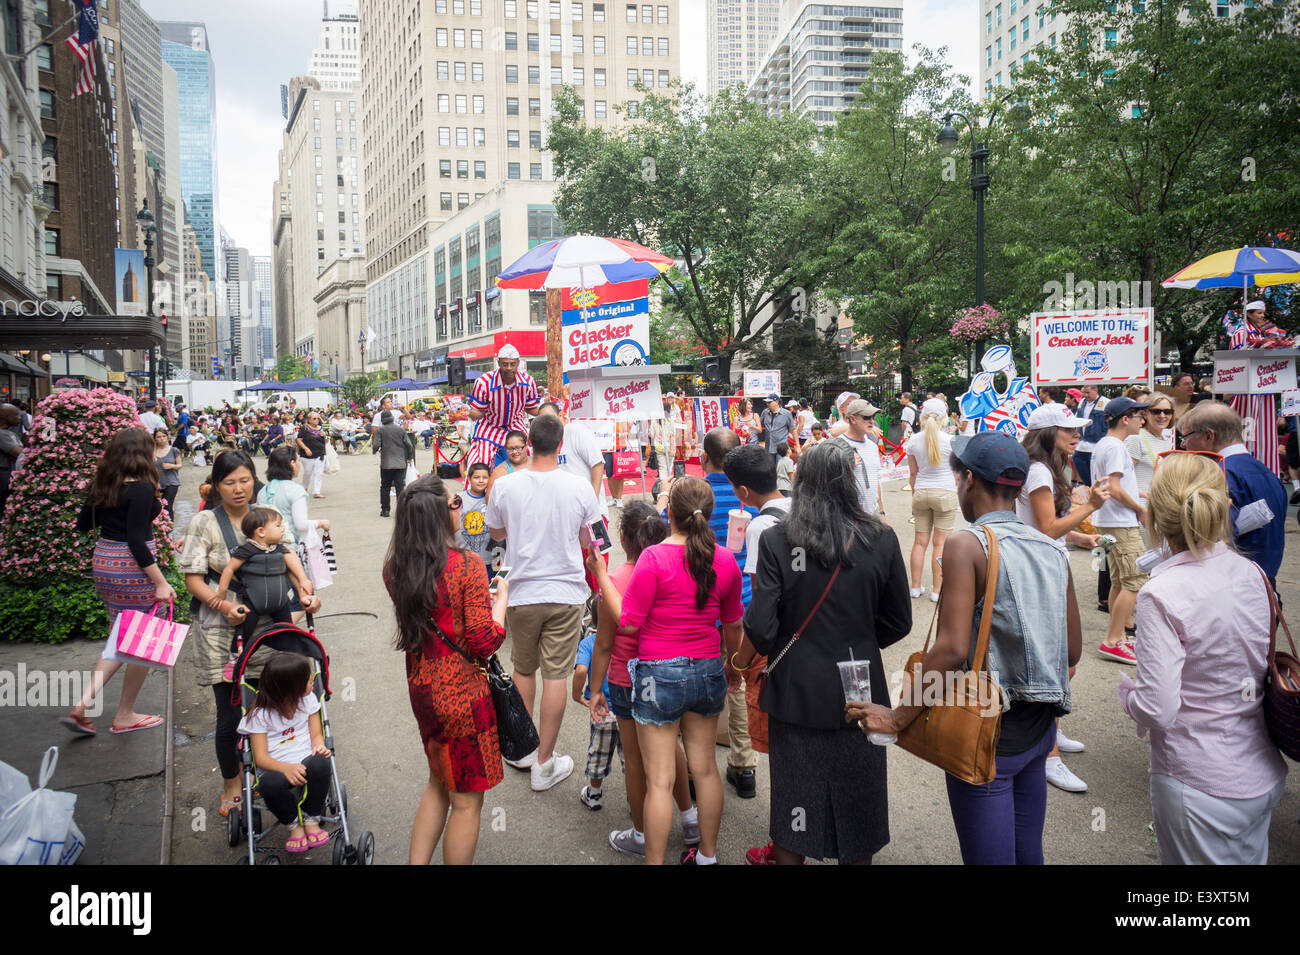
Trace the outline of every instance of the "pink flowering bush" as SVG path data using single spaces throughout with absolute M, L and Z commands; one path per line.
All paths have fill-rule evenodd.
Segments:
M 75 523 L 86 496 L 87 489 L 109 440 L 123 429 L 140 426 L 133 401 L 109 389 L 77 389 L 52 393 L 37 405 L 31 430 L 27 433 L 19 470 L 13 476 L 0 539 L 0 598 L 13 598 L 18 591 L 82 589 L 90 587 L 96 531 L 79 535 Z M 55 619 L 69 607 L 47 606 L 48 633 L 23 633 L 12 629 L 13 619 L 0 625 L 10 638 L 49 639 L 51 633 L 62 633 L 64 637 L 88 629 L 78 624 L 61 624 Z M 164 511 L 156 520 L 154 527 L 160 569 L 174 577 L 175 557 L 168 536 L 173 528 Z M 0 599 L 0 621 L 4 619 L 4 599 Z
M 967 309 L 951 328 L 950 333 L 953 337 L 972 342 L 1007 336 L 1012 332 L 1012 323 L 991 305 L 986 304 Z

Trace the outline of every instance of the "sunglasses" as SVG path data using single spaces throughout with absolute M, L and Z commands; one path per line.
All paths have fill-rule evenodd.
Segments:
M 1148 411 L 1147 414 L 1155 416 L 1169 416 L 1173 414 L 1172 410 L 1168 409 L 1154 409 Z
M 460 494 L 456 494 L 451 497 L 448 505 L 450 510 L 456 510 L 461 509 L 463 505 L 463 501 Z
M 1156 467 L 1159 467 L 1162 460 L 1172 455 L 1193 455 L 1208 458 L 1215 461 L 1221 470 L 1226 472 L 1224 456 L 1216 452 L 1206 451 L 1196 451 L 1185 449 L 1174 449 L 1159 453 L 1156 457 Z

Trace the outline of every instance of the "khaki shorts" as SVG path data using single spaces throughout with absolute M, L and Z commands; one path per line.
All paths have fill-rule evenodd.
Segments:
M 912 512 L 915 519 L 915 533 L 926 534 L 934 530 L 947 533 L 953 530 L 958 509 L 958 498 L 956 492 L 935 488 L 927 488 L 913 491 Z
M 1116 543 L 1107 556 L 1112 587 L 1119 587 L 1130 592 L 1138 592 L 1148 579 L 1148 575 L 1138 569 L 1136 560 L 1147 550 L 1139 527 L 1108 527 L 1098 526 L 1096 529 L 1098 534 L 1108 534 L 1116 538 Z
M 514 670 L 525 675 L 531 675 L 540 669 L 543 680 L 563 680 L 572 676 L 576 658 L 584 607 L 580 605 L 543 603 L 508 607 L 506 614 L 506 631 L 511 643 L 511 662 Z

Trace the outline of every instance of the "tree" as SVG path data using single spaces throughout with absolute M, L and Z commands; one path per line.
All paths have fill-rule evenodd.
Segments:
M 842 346 L 810 327 L 810 322 L 790 320 L 778 325 L 773 329 L 770 344 L 766 341 L 756 342 L 745 350 L 748 367 L 781 369 L 781 389 L 785 394 L 808 398 L 815 403 L 820 399 L 825 384 L 829 381 L 842 381 L 845 376 L 845 362 Z
M 831 266 L 826 247 L 842 220 L 836 198 L 844 192 L 828 190 L 828 172 L 813 122 L 787 113 L 770 116 L 736 89 L 726 89 L 710 100 L 689 87 L 674 86 L 667 95 L 644 90 L 640 108 L 615 129 L 588 126 L 580 115 L 580 99 L 568 88 L 558 98 L 547 144 L 560 182 L 555 205 L 567 232 L 627 238 L 678 258 L 679 265 L 664 274 L 666 308 L 679 317 L 710 353 L 731 353 L 764 334 L 795 300 L 809 296 L 823 284 Z
M 858 333 L 869 336 L 882 353 L 896 346 L 903 390 L 910 390 L 919 344 L 947 332 L 953 312 L 972 301 L 973 207 L 959 164 L 950 161 L 935 142 L 942 115 L 953 108 L 972 115 L 973 106 L 938 55 L 917 46 L 917 65 L 911 68 L 899 53 L 877 52 L 861 89 L 868 92 L 840 117 L 828 144 L 835 185 L 848 190 L 837 205 L 850 210 L 850 220 L 836 237 L 829 252 L 849 263 L 832 280 L 832 293 L 844 296 Z
M 275 373 L 278 381 L 287 382 L 308 377 L 308 370 L 305 360 L 299 356 L 286 354 L 279 357 L 275 366 Z
M 1186 366 L 1219 329 L 1211 319 L 1240 296 L 1162 289 L 1159 281 L 1201 257 L 1226 248 L 1265 243 L 1269 233 L 1296 227 L 1300 200 L 1300 41 L 1292 29 L 1300 10 L 1296 0 L 1234 8 L 1232 17 L 1219 17 L 1216 6 L 1201 1 L 1118 4 L 1104 0 L 1062 0 L 1059 9 L 1070 17 L 1070 31 L 1060 44 L 1023 69 L 1021 85 L 1041 122 L 1026 133 L 1028 177 L 1041 183 L 1061 177 L 1075 185 L 1070 204 L 1055 211 L 1070 224 L 1069 244 L 1090 267 L 1080 277 L 1094 285 L 1104 282 L 1149 289 L 1157 323 L 1167 345 L 1176 345 Z
M 349 377 L 344 381 L 340 392 L 341 400 L 344 404 L 350 401 L 354 403 L 359 407 L 365 407 L 370 399 L 375 393 L 373 386 L 390 380 L 389 374 L 385 371 L 362 373 Z
M 0 632 L 8 638 L 57 642 L 72 636 L 107 636 L 107 615 L 90 582 L 96 532 L 77 533 L 76 520 L 96 468 L 110 439 L 124 429 L 141 426 L 132 400 L 103 388 L 90 390 L 76 389 L 51 393 L 37 405 L 32 429 L 27 434 L 21 469 L 14 473 L 0 538 Z M 179 591 L 183 590 L 168 535 L 173 527 L 163 511 L 153 524 L 159 566 Z

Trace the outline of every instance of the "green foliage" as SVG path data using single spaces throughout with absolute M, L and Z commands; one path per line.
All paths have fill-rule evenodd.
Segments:
M 56 644 L 72 638 L 106 639 L 108 632 L 108 616 L 106 608 L 89 579 L 63 578 L 52 582 L 36 583 L 26 582 L 16 583 L 0 581 L 0 636 L 7 640 Z M 183 623 L 190 620 L 188 595 L 184 592 L 184 577 L 174 566 L 165 575 L 179 596 L 173 610 L 175 619 Z
M 275 373 L 279 382 L 287 382 L 302 378 L 308 377 L 309 373 L 305 360 L 299 356 L 287 354 L 280 356 L 275 365 Z
M 365 407 L 367 403 L 375 393 L 372 386 L 391 380 L 386 371 L 355 374 L 344 381 L 341 390 L 341 400 L 344 405 L 349 401 L 353 402 L 359 407 Z
M 773 329 L 770 348 L 766 342 L 758 343 L 745 350 L 746 364 L 752 368 L 779 368 L 782 373 L 782 390 L 785 395 L 815 400 L 822 392 L 825 382 L 842 379 L 845 367 L 842 347 L 799 321 L 788 321 Z

